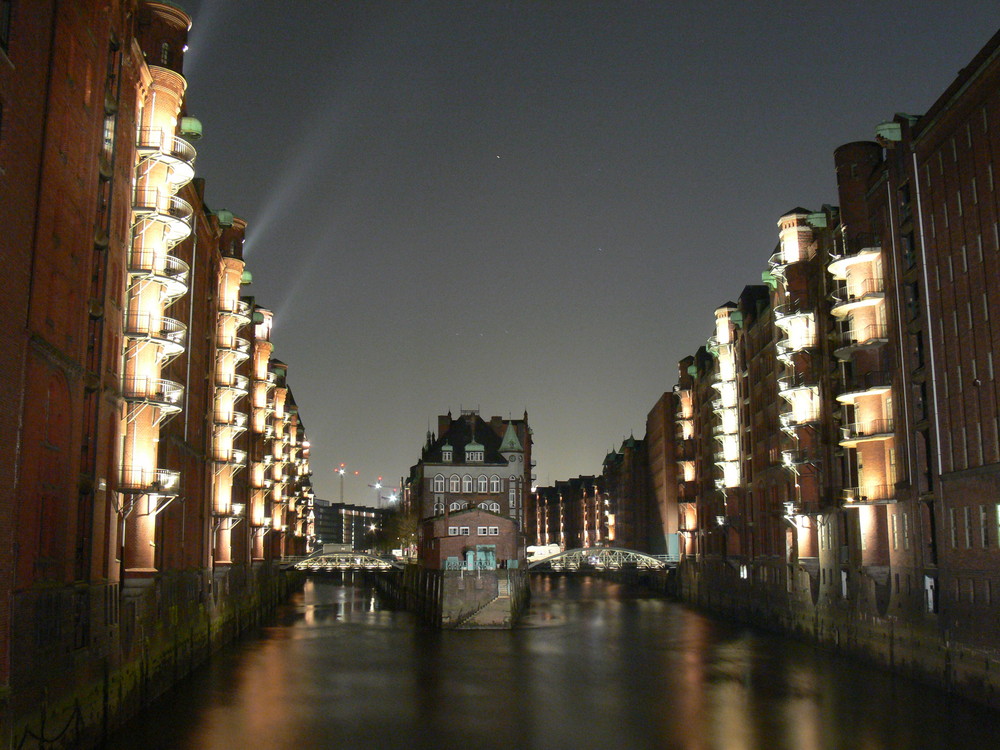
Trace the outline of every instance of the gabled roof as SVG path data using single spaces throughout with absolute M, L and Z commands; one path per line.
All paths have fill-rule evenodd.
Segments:
M 452 419 L 447 429 L 429 446 L 425 448 L 422 459 L 425 463 L 452 463 L 458 466 L 467 462 L 466 453 L 470 451 L 483 451 L 484 457 L 482 462 L 477 461 L 475 465 L 496 465 L 505 466 L 509 463 L 500 453 L 501 439 L 488 424 L 477 415 L 464 414 L 457 419 Z M 442 449 L 451 446 L 453 453 L 453 462 L 443 462 Z

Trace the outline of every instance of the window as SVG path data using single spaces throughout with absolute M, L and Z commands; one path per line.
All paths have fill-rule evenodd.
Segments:
M 446 484 L 444 475 L 439 474 L 434 477 L 433 484 L 433 492 L 444 492 Z
M 957 548 L 957 526 L 955 510 L 953 507 L 948 510 L 950 531 L 950 544 L 952 548 Z
M 488 531 L 488 535 L 497 536 L 499 535 L 499 527 L 495 526 L 490 526 Z
M 433 508 L 435 514 L 440 514 L 444 512 L 444 502 L 435 502 Z
M 442 462 L 452 462 L 452 450 L 442 450 Z
M 989 534 L 988 511 L 988 505 L 980 505 L 980 522 L 982 547 L 987 550 L 990 545 Z
M 472 462 L 482 462 L 484 459 L 484 451 L 471 451 L 467 453 L 467 461 Z
M 170 45 L 166 42 L 162 42 L 160 49 L 160 64 L 165 66 L 169 65 L 170 57 Z
M 448 529 L 448 535 L 451 536 L 456 536 L 460 533 L 457 526 L 449 526 Z
M 972 548 L 972 535 L 971 512 L 971 508 L 967 506 L 963 508 L 963 512 L 965 545 L 966 548 Z
M 460 526 L 460 535 L 463 536 L 469 536 L 470 534 L 470 528 L 466 526 L 462 526 L 461 528 Z
M 449 506 L 450 511 L 454 511 L 461 510 L 463 506 L 463 503 L 459 502 L 452 502 Z
M 0 0 L 0 48 L 6 53 L 9 49 L 10 24 L 12 0 Z
M 500 504 L 495 502 L 494 502 L 489 505 L 489 510 L 499 513 L 500 511 Z
M 893 550 L 898 550 L 898 532 L 897 515 L 893 514 L 891 518 L 892 546 Z
M 488 490 L 488 478 L 484 475 L 480 475 L 477 479 L 477 492 L 482 493 L 486 493 Z
M 477 535 L 484 536 L 488 535 L 488 528 L 485 526 L 480 526 L 478 527 L 477 528 Z
M 452 475 L 449 479 L 449 490 L 456 493 L 460 491 L 460 479 L 458 475 Z
M 471 476 L 465 475 L 462 481 L 462 491 L 470 494 L 473 490 L 473 480 Z
M 499 476 L 495 475 L 490 477 L 490 493 L 501 493 L 501 481 Z

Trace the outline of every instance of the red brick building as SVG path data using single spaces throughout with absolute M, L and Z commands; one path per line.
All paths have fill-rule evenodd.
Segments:
M 138 706 L 138 694 L 153 697 L 173 680 L 169 670 L 153 667 L 141 687 L 135 676 L 139 659 L 158 666 L 167 647 L 195 662 L 251 619 L 253 609 L 272 603 L 282 584 L 270 560 L 304 550 L 310 532 L 308 445 L 282 378 L 274 377 L 272 404 L 263 405 L 275 435 L 257 452 L 275 479 L 265 502 L 251 508 L 246 434 L 251 410 L 247 367 L 252 306 L 244 299 L 243 220 L 205 205 L 205 184 L 194 175 L 201 124 L 186 111 L 183 60 L 190 17 L 171 2 L 115 0 L 104 3 L 1 3 L 0 28 L 0 245 L 8 276 L 0 312 L 5 330 L 0 346 L 0 460 L 9 480 L 0 492 L 0 721 L 15 743 L 40 722 L 63 725 L 72 711 L 82 711 L 84 731 L 114 724 Z

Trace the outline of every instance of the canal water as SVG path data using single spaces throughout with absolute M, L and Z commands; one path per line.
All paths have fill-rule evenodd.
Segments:
M 571 750 L 634 748 L 698 750 L 911 750 L 1000 747 L 1000 715 L 926 687 L 786 639 L 715 620 L 658 596 L 592 577 L 532 577 L 533 603 L 521 626 L 512 631 L 433 631 L 417 625 L 410 614 L 382 608 L 372 588 L 318 577 L 280 611 L 273 624 L 220 653 L 114 737 L 109 748 L 190 750 L 364 748 Z

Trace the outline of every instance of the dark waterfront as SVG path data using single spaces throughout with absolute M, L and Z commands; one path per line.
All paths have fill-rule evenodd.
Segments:
M 711 619 L 662 598 L 589 577 L 535 577 L 531 611 L 515 631 L 436 632 L 415 626 L 410 614 L 382 609 L 372 589 L 318 577 L 280 611 L 274 624 L 221 653 L 116 736 L 109 748 L 212 750 L 306 748 L 627 748 L 853 750 L 995 747 L 1000 743 L 1000 716 L 928 688 L 794 642 Z

